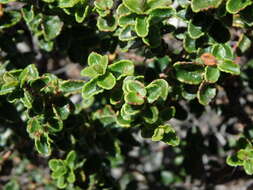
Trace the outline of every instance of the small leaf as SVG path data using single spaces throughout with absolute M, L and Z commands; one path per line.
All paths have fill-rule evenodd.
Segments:
M 17 81 L 13 81 L 13 82 L 3 84 L 0 89 L 0 96 L 3 95 L 9 94 L 13 92 L 18 86 L 19 83 Z
M 144 84 L 143 84 L 140 82 L 136 80 L 129 80 L 125 82 L 126 91 L 129 92 L 135 92 L 139 94 L 143 97 L 145 97 L 147 93 L 147 92 L 145 88 Z
M 212 8 L 216 8 L 219 7 L 219 6 L 222 2 L 224 0 L 207 0 L 209 1 L 201 0 L 192 0 L 191 6 L 193 11 L 196 12 L 202 11 L 205 10 Z
M 240 67 L 239 65 L 234 63 L 233 61 L 225 59 L 226 60 L 220 61 L 218 63 L 218 67 L 220 71 L 221 69 L 221 71 L 235 75 L 239 75 L 240 73 Z
M 144 102 L 144 97 L 142 96 L 137 92 L 132 91 L 132 92 L 127 93 L 125 96 L 125 102 L 129 103 L 127 104 L 136 105 L 142 105 Z
M 95 7 L 99 9 L 104 10 L 111 9 L 113 6 L 113 0 L 96 0 L 94 3 Z
M 146 0 L 123 0 L 123 4 L 130 10 L 135 13 L 140 14 L 142 14 L 144 11 L 145 10 L 145 6 Z
M 76 179 L 74 172 L 74 171 L 71 170 L 68 175 L 67 179 L 68 183 L 74 183 Z
M 176 77 L 180 82 L 188 84 L 197 85 L 201 83 L 203 79 L 204 68 L 203 65 L 195 63 L 179 62 L 178 62 L 174 64 L 175 71 L 176 73 Z
M 233 60 L 234 58 L 233 52 L 231 46 L 230 46 L 227 44 L 217 44 L 215 45 L 214 45 L 212 49 L 212 53 L 216 58 L 221 59 L 229 59 Z
M 243 34 L 243 35 L 240 36 L 237 46 L 243 54 L 244 53 L 251 47 L 251 41 L 247 36 Z
M 153 124 L 154 123 L 158 120 L 159 112 L 158 108 L 156 106 L 152 106 L 150 107 L 144 111 L 143 116 L 144 121 L 149 124 Z
M 216 83 L 218 80 L 220 76 L 220 72 L 218 68 L 216 67 L 207 66 L 205 69 L 205 80 L 210 83 Z
M 97 22 L 97 26 L 99 30 L 107 32 L 114 32 L 112 31 L 116 30 L 117 26 L 117 19 L 116 21 L 115 17 L 108 15 L 110 16 L 103 17 L 99 16 Z
M 45 156 L 49 156 L 51 153 L 51 149 L 50 140 L 48 136 L 46 135 L 41 135 L 39 139 L 35 139 L 35 144 L 37 151 L 41 154 Z
M 148 35 L 149 29 L 149 24 L 148 17 L 144 17 L 146 16 L 142 17 L 137 17 L 136 19 L 135 30 L 138 36 L 141 37 L 146 37 Z
M 212 100 L 215 97 L 216 93 L 216 88 L 209 84 L 203 83 L 202 83 L 199 88 L 197 96 L 199 101 L 202 105 L 208 105 Z
M 63 81 L 65 82 L 61 83 L 60 88 L 61 91 L 65 93 L 75 93 L 80 92 L 84 84 L 84 81 L 74 80 L 66 80 L 68 81 Z
M 132 61 L 126 60 L 122 60 L 118 61 L 110 65 L 109 68 L 110 70 L 116 78 L 118 80 L 120 80 L 122 77 L 129 76 L 134 74 L 134 65 Z
M 45 16 L 44 15 L 43 20 L 42 26 L 44 30 L 43 29 L 44 35 L 46 40 L 51 40 L 55 38 L 59 35 L 61 31 L 63 26 L 63 22 L 61 22 L 60 18 L 57 16 Z
M 108 73 L 104 75 L 99 77 L 97 80 L 97 85 L 102 88 L 107 90 L 111 90 L 116 84 L 116 79 L 112 73 L 108 72 Z
M 57 5 L 61 8 L 70 8 L 75 6 L 80 0 L 58 0 L 59 4 Z
M 193 39 L 197 39 L 204 35 L 204 32 L 202 32 L 202 28 L 203 27 L 194 25 L 192 20 L 191 19 L 188 25 L 188 32 L 189 36 Z
M 85 83 L 82 90 L 82 96 L 84 99 L 88 99 L 95 95 L 96 95 L 103 92 L 103 89 L 98 86 L 97 83 L 97 79 L 92 79 L 94 80 L 90 80 L 90 81 Z
M 153 81 L 149 84 L 153 85 L 152 84 L 156 85 L 160 87 L 160 97 L 164 100 L 162 101 L 166 101 L 167 97 L 169 92 L 171 92 L 171 88 L 168 84 L 166 80 L 162 79 L 158 79 Z
M 228 0 L 226 4 L 226 10 L 230 13 L 235 14 L 242 10 L 253 3 L 252 0 Z
M 137 37 L 134 31 L 134 27 L 131 25 L 127 25 L 121 29 L 119 33 L 119 39 L 122 41 L 129 41 L 134 39 L 137 38 Z
M 65 182 L 65 178 L 66 177 L 62 176 L 58 178 L 57 179 L 57 187 L 61 189 L 65 189 L 67 185 Z
M 149 103 L 152 103 L 159 99 L 159 98 L 161 94 L 161 87 L 156 84 L 149 84 L 146 88 L 147 90 L 147 95 L 148 93 L 147 98 L 147 99 Z
M 74 169 L 75 163 L 77 156 L 76 152 L 72 150 L 72 151 L 69 152 L 66 158 L 66 164 L 67 164 L 69 168 Z
M 55 171 L 59 169 L 57 168 L 61 166 L 61 165 L 60 161 L 57 159 L 51 159 L 49 162 L 49 168 L 53 171 Z

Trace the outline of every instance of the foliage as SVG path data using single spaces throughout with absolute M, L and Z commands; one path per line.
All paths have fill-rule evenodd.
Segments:
M 128 189 L 134 181 L 133 172 L 125 168 L 124 162 L 128 162 L 130 152 L 134 147 L 143 145 L 150 140 L 168 146 L 175 157 L 177 167 L 187 161 L 187 152 L 201 145 L 200 132 L 194 123 L 199 117 L 195 115 L 208 113 L 204 110 L 210 109 L 227 117 L 232 117 L 226 107 L 235 104 L 241 105 L 240 98 L 230 91 L 238 89 L 247 102 L 246 96 L 252 92 L 252 55 L 248 52 L 252 51 L 253 0 L 247 0 L 132 0 L 40 0 L 36 1 L 24 0 L 0 0 L 0 111 L 0 119 L 4 128 L 0 133 L 0 149 L 7 152 L 14 147 L 18 156 L 22 157 L 22 149 L 18 148 L 19 138 L 15 139 L 16 135 L 24 139 L 30 152 L 34 147 L 38 154 L 44 157 L 51 172 L 51 181 L 41 184 L 50 189 Z M 240 131 L 234 136 L 224 136 L 227 141 L 218 150 L 226 153 L 223 157 L 227 156 L 227 164 L 231 166 L 242 166 L 247 174 L 253 175 L 252 132 L 250 128 L 253 124 L 251 119 L 246 118 L 244 124 L 247 128 Z M 189 171 L 185 170 L 173 173 L 159 168 L 161 182 L 166 186 L 182 179 Z M 65 74 L 68 67 L 61 64 L 62 59 L 82 66 L 76 79 L 54 71 L 54 69 L 65 67 Z M 4 189 L 19 189 L 19 183 L 14 177 L 5 182 Z M 120 179 L 112 175 L 112 169 L 121 167 L 126 170 Z M 190 117 L 187 130 L 176 124 L 175 120 L 186 120 Z M 226 94 L 229 104 L 219 102 L 222 93 Z M 53 69 L 47 69 L 51 61 Z M 1 164 L 7 159 L 2 159 Z

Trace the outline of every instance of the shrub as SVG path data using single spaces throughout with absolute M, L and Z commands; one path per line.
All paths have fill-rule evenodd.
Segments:
M 172 146 L 170 159 L 173 167 L 182 168 L 175 173 L 160 165 L 158 186 L 166 186 L 181 180 L 188 174 L 196 178 L 193 168 L 187 169 L 189 154 L 196 154 L 196 162 L 202 162 L 203 155 L 214 155 L 223 159 L 227 156 L 227 164 L 231 166 L 242 166 L 247 174 L 253 174 L 252 121 L 250 117 L 252 106 L 250 95 L 252 91 L 252 63 L 250 51 L 252 47 L 253 4 L 252 0 L 211 0 L 207 1 L 199 0 L 41 0 L 34 1 L 26 0 L 0 0 L 0 37 L 1 41 L 0 92 L 0 118 L 3 128 L 0 132 L 0 146 L 3 153 L 0 163 L 19 158 L 19 162 L 26 164 L 42 158 L 34 155 L 31 157 L 33 146 L 48 164 L 37 163 L 51 170 L 51 178 L 43 182 L 36 180 L 36 184 L 46 189 L 126 189 L 138 189 L 134 172 L 129 169 L 136 165 L 131 162 L 131 153 L 137 145 L 147 152 L 144 145 L 152 146 L 148 139 Z M 218 127 L 210 120 L 207 136 L 202 135 L 200 121 L 204 114 L 218 113 L 224 118 Z M 19 189 L 20 181 L 16 177 L 8 179 L 4 189 Z M 68 70 L 79 65 L 83 66 L 78 77 L 71 77 Z M 112 173 L 113 168 L 121 169 L 121 177 Z M 179 120 L 188 121 L 186 129 L 185 123 L 177 124 Z M 21 174 L 14 170 L 14 177 Z M 245 127 L 237 129 L 238 123 Z M 42 175 L 43 171 L 38 170 L 37 175 Z M 248 113 L 242 106 L 248 106 Z M 220 134 L 225 125 L 226 131 Z M 153 184 L 146 184 L 150 189 Z M 228 122 L 236 117 L 236 121 Z

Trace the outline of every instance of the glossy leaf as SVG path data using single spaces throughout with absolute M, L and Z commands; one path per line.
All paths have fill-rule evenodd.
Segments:
M 118 61 L 110 65 L 109 64 L 109 68 L 110 72 L 112 72 L 114 76 L 115 76 L 117 80 L 119 80 L 123 77 L 133 75 L 134 73 L 134 63 L 132 61 L 126 60 L 121 60 L 119 61 Z
M 201 83 L 203 79 L 204 68 L 203 65 L 198 64 L 194 63 L 179 62 L 175 64 L 174 65 L 175 70 L 176 74 L 176 77 L 179 81 L 187 84 L 191 84 L 196 85 Z
M 223 61 L 219 61 L 218 66 L 219 70 L 221 71 L 235 75 L 239 75 L 240 73 L 240 66 L 232 61 L 230 60 L 225 60 Z
M 216 88 L 212 85 L 204 83 L 202 83 L 199 88 L 197 96 L 200 104 L 204 105 L 208 105 L 212 100 L 215 97 L 216 93 Z
M 228 0 L 226 4 L 226 8 L 228 12 L 234 14 L 245 8 L 253 3 L 251 0 Z
M 219 7 L 219 6 L 222 2 L 224 0 L 210 0 L 206 1 L 200 0 L 192 0 L 191 5 L 193 11 L 196 12 L 202 11 L 205 10 L 212 8 L 216 8 Z
M 205 80 L 210 83 L 216 83 L 218 80 L 220 76 L 220 72 L 218 68 L 216 67 L 207 66 L 205 69 Z

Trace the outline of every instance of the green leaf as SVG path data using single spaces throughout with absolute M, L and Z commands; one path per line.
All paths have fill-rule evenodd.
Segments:
M 122 41 L 129 41 L 134 39 L 137 38 L 137 37 L 134 31 L 134 27 L 131 25 L 126 25 L 125 27 L 121 28 L 120 32 L 119 33 L 119 39 Z
M 122 27 L 126 27 L 128 25 L 135 25 L 136 21 L 136 15 L 134 14 L 127 14 L 129 15 L 124 15 L 120 16 L 118 20 L 118 24 Z
M 97 83 L 97 79 L 92 79 L 94 80 L 90 80 L 90 81 L 85 83 L 82 90 L 82 97 L 85 99 L 90 99 L 91 97 L 103 92 L 103 89 L 98 86 Z
M 199 88 L 197 95 L 198 99 L 200 104 L 204 105 L 208 105 L 212 100 L 215 97 L 216 93 L 216 89 L 213 85 L 205 83 L 202 83 Z
M 176 134 L 175 130 L 169 125 L 168 124 L 166 125 L 161 125 L 155 129 L 152 137 L 152 141 L 162 141 L 169 145 L 176 146 L 178 145 L 180 141 Z
M 240 11 L 240 18 L 249 26 L 253 26 L 253 5 L 246 7 L 244 10 Z
M 93 52 L 89 54 L 88 60 L 88 64 L 89 66 L 96 65 L 101 65 L 99 64 L 106 65 L 107 67 L 108 62 L 108 58 L 107 56 L 103 56 L 95 52 Z
M 220 72 L 218 68 L 217 67 L 207 66 L 206 65 L 205 72 L 205 78 L 206 82 L 212 83 L 216 83 L 218 80 L 220 76 Z
M 192 0 L 191 5 L 193 11 L 196 12 L 202 11 L 205 10 L 212 8 L 216 8 L 219 7 L 219 6 L 222 2 L 224 0 L 210 0 L 206 1 L 202 0 Z
M 249 175 L 253 175 L 253 160 L 251 157 L 251 159 L 244 162 L 244 168 L 245 172 Z
M 152 85 L 154 85 L 152 84 L 159 86 L 160 88 L 160 97 L 164 100 L 162 101 L 166 101 L 169 91 L 170 93 L 172 89 L 171 88 L 168 84 L 166 80 L 162 79 L 158 79 L 153 81 L 149 84 Z
M 134 63 L 132 61 L 126 60 L 121 60 L 119 61 L 118 61 L 110 65 L 109 64 L 109 69 L 113 74 L 116 78 L 118 80 L 119 80 L 123 77 L 133 75 L 134 73 Z
M 142 16 L 144 17 L 137 17 L 136 19 L 135 30 L 138 36 L 141 37 L 146 37 L 148 35 L 149 29 L 149 24 L 148 17 Z
M 99 9 L 104 10 L 111 9 L 113 6 L 113 0 L 96 0 L 94 3 L 95 7 Z
M 129 103 L 127 104 L 136 105 L 142 105 L 144 102 L 145 101 L 143 96 L 141 96 L 138 92 L 132 91 L 128 93 L 125 95 L 125 102 Z
M 116 79 L 112 73 L 108 72 L 108 73 L 104 75 L 99 77 L 97 80 L 97 85 L 102 88 L 107 90 L 111 90 L 116 84 Z
M 40 138 L 40 136 L 43 132 L 43 127 L 40 122 L 40 118 L 38 117 L 33 117 L 35 118 L 30 118 L 28 121 L 27 127 L 27 131 L 32 138 Z
M 74 183 L 76 179 L 74 172 L 75 171 L 70 171 L 67 178 L 68 183 Z
M 161 92 L 161 87 L 156 84 L 152 84 L 152 83 L 150 84 L 146 87 L 147 91 L 147 99 L 149 103 L 152 103 L 159 99 L 160 95 L 161 97 L 162 90 Z
M 219 61 L 218 63 L 218 67 L 220 71 L 221 71 L 235 75 L 239 75 L 240 73 L 240 66 L 232 61 L 230 60 L 224 59 L 223 61 Z
M 61 8 L 69 8 L 73 7 L 78 3 L 79 3 L 80 0 L 58 0 L 59 4 L 57 5 Z
M 22 17 L 20 13 L 21 12 L 15 11 L 8 11 L 4 12 L 3 16 L 1 16 L 0 23 L 0 30 L 3 29 L 11 27 L 15 25 L 20 21 Z
M 229 59 L 233 60 L 234 58 L 233 50 L 232 49 L 230 45 L 226 44 L 217 44 L 215 45 L 214 45 L 212 49 L 212 53 L 216 58 L 221 59 Z
M 203 65 L 195 63 L 179 62 L 178 62 L 174 64 L 175 71 L 176 73 L 176 77 L 180 82 L 188 84 L 196 85 L 200 84 L 203 80 L 204 69 Z
M 60 85 L 60 90 L 64 93 L 75 93 L 80 92 L 84 84 L 84 81 L 76 80 L 69 80 L 62 82 Z
M 165 127 L 165 133 L 163 138 L 162 141 L 169 145 L 174 146 L 178 146 L 180 142 L 180 140 L 176 133 L 176 132 L 171 126 L 167 124 L 167 125 L 162 126 Z
M 74 169 L 75 165 L 75 163 L 77 156 L 76 152 L 72 150 L 72 151 L 69 152 L 66 158 L 66 164 L 67 164 L 69 168 Z
M 203 33 L 202 28 L 201 26 L 194 25 L 194 24 L 192 20 L 191 19 L 188 25 L 188 32 L 189 36 L 193 39 L 197 39 L 204 35 L 204 31 Z
M 226 10 L 230 13 L 235 14 L 242 10 L 253 3 L 252 0 L 228 0 L 226 4 Z
M 58 178 L 57 179 L 57 187 L 61 189 L 65 189 L 67 185 L 65 182 L 65 178 L 66 177 L 62 176 Z
M 184 38 L 183 45 L 185 50 L 189 53 L 193 53 L 197 51 L 196 44 L 196 40 L 191 38 L 189 35 L 190 34 L 186 34 Z
M 130 10 L 135 13 L 140 14 L 144 13 L 146 4 L 146 0 L 123 0 L 123 4 Z
M 117 9 L 116 11 L 118 16 L 125 16 L 131 14 L 131 12 L 124 4 L 120 4 Z
M 167 8 L 171 6 L 172 2 L 171 0 L 147 0 L 146 3 L 147 1 L 146 6 L 146 8 L 148 11 L 149 14 L 149 11 L 160 8 Z
M 39 139 L 35 139 L 35 143 L 36 149 L 39 153 L 45 156 L 49 156 L 51 153 L 51 149 L 50 140 L 48 136 L 46 135 L 41 135 Z
M 99 16 L 97 22 L 97 26 L 99 30 L 106 32 L 114 32 L 112 31 L 116 30 L 117 26 L 117 19 L 116 21 L 115 17 L 108 15 L 110 16 L 103 17 Z
M 158 120 L 159 112 L 158 108 L 156 106 L 152 106 L 150 107 L 144 111 L 143 116 L 144 121 L 149 124 L 153 124 L 154 123 Z
M 0 96 L 3 95 L 9 94 L 13 92 L 18 86 L 19 83 L 17 81 L 13 81 L 13 82 L 6 83 L 1 86 L 0 87 L 1 87 L 0 90 Z
M 136 80 L 128 80 L 124 82 L 125 89 L 122 89 L 128 92 L 135 92 L 139 94 L 143 97 L 145 97 L 147 93 L 146 89 L 145 88 L 144 84 Z
M 251 46 L 252 42 L 251 44 L 251 41 L 246 35 L 242 34 L 239 39 L 237 46 L 240 50 L 242 52 L 240 53 L 245 53 Z
M 61 161 L 57 159 L 51 159 L 49 162 L 49 168 L 53 171 L 57 171 L 58 169 L 61 165 L 60 161 L 61 163 Z
M 57 16 L 44 16 L 43 19 L 42 26 L 44 30 L 43 30 L 45 38 L 45 39 L 49 41 L 55 38 L 59 35 L 61 31 L 63 26 L 63 22 L 61 22 L 60 18 Z
M 116 121 L 117 124 L 123 127 L 130 127 L 131 126 L 131 122 L 133 121 L 129 120 L 124 120 L 121 115 L 122 114 L 118 114 Z
M 150 22 L 152 26 L 153 25 L 163 21 L 164 20 L 170 17 L 171 17 L 176 14 L 176 13 L 175 9 L 174 9 L 170 7 L 165 7 L 167 8 L 161 8 L 152 10 L 148 13 Z
M 75 18 L 78 23 L 82 23 L 88 15 L 90 11 L 90 7 L 89 5 L 85 5 L 85 4 L 80 3 L 76 6 L 75 13 Z
M 231 155 L 233 156 L 228 156 L 226 160 L 226 163 L 231 166 L 235 166 L 233 167 L 238 166 L 242 166 L 243 165 L 243 161 L 239 159 L 236 155 Z

